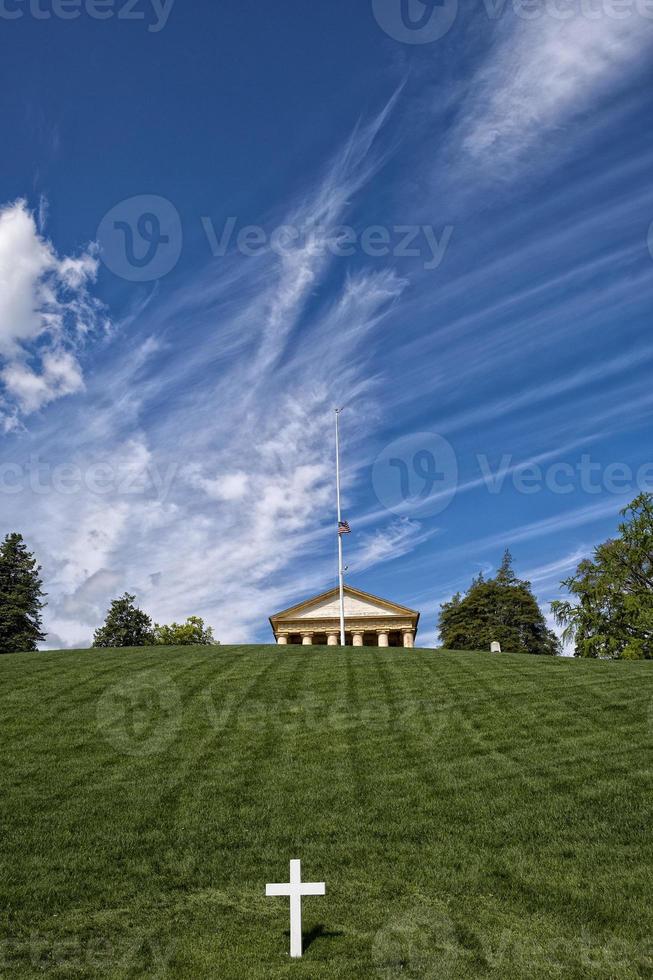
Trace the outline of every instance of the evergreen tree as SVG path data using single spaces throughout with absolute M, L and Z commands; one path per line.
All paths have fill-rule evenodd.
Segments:
M 496 577 L 485 580 L 481 574 L 474 579 L 464 598 L 458 593 L 449 602 L 442 604 L 438 628 L 445 647 L 456 649 L 488 649 L 493 640 L 499 641 L 505 651 L 555 656 L 559 651 L 559 640 L 548 627 L 528 582 L 519 580 L 514 572 L 510 553 L 507 549 Z
M 653 494 L 641 494 L 620 513 L 627 519 L 619 525 L 619 536 L 602 543 L 595 549 L 593 558 L 583 560 L 578 566 L 575 574 L 562 583 L 572 595 L 574 601 L 558 600 L 551 604 L 557 621 L 565 627 L 564 639 L 575 641 L 575 655 L 579 657 L 623 659 L 653 659 Z
M 496 577 L 496 581 L 501 584 L 511 586 L 517 584 L 518 580 L 513 568 L 512 561 L 513 563 L 512 555 L 509 549 L 506 549 Z
M 150 616 L 135 606 L 135 596 L 126 592 L 123 596 L 113 601 L 107 614 L 104 625 L 95 632 L 93 646 L 97 648 L 113 648 L 147 646 L 154 643 L 154 633 Z
M 0 546 L 0 654 L 36 650 L 38 643 L 44 640 L 46 635 L 42 631 L 41 609 L 45 606 L 40 575 L 41 568 L 27 548 L 20 533 L 9 533 Z

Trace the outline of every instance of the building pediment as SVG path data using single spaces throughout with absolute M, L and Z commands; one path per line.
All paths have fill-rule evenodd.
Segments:
M 407 607 L 361 591 L 350 586 L 345 586 L 344 594 L 345 618 L 358 620 L 383 620 L 408 619 L 416 623 L 420 613 Z M 273 627 L 289 623 L 308 622 L 315 620 L 320 622 L 332 619 L 337 620 L 339 616 L 339 590 L 335 588 L 326 592 L 308 599 L 270 617 Z

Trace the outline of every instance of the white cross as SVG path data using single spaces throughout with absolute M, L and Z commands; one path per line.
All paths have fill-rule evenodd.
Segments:
M 266 896 L 289 896 L 290 900 L 290 957 L 302 957 L 302 937 L 301 902 L 302 896 L 325 895 L 325 883 L 301 883 L 301 861 L 296 859 L 290 861 L 290 883 L 266 884 Z

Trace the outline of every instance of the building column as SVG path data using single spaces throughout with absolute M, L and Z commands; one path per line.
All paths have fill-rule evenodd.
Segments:
M 313 641 L 313 633 L 302 633 L 302 645 L 312 645 Z
M 277 635 L 277 644 L 280 645 L 287 645 L 288 641 L 288 638 L 286 634 L 281 634 L 281 633 Z
M 359 631 L 355 631 L 352 633 L 353 641 L 353 646 L 363 646 L 363 632 Z
M 339 632 L 329 632 L 327 635 L 327 645 L 332 646 L 332 645 L 337 646 L 339 645 Z
M 378 647 L 389 647 L 389 631 L 385 630 L 377 630 L 378 640 Z
M 404 648 L 413 648 L 414 644 L 414 635 L 412 630 L 403 630 L 403 644 Z

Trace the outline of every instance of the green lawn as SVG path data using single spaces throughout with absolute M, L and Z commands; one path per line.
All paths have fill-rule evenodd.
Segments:
M 223 647 L 211 649 L 64 652 L 0 657 L 0 973 L 1 977 L 372 978 L 653 977 L 652 663 L 605 663 L 519 656 L 394 649 Z M 305 958 L 288 959 L 288 900 L 264 898 L 265 882 L 287 880 L 289 858 L 301 857 L 305 880 L 327 880 L 327 896 L 304 900 Z

